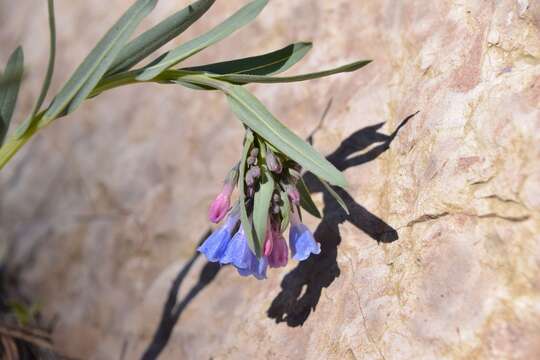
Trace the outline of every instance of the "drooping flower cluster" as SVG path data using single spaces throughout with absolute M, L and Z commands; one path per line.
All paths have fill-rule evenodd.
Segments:
M 302 223 L 300 213 L 300 194 L 296 185 L 300 179 L 300 166 L 282 154 L 272 150 L 264 140 L 258 138 L 249 147 L 243 162 L 234 167 L 225 181 L 223 188 L 212 203 L 209 210 L 209 220 L 217 224 L 226 217 L 224 223 L 205 240 L 197 250 L 206 255 L 208 261 L 224 264 L 232 264 L 242 276 L 252 275 L 260 280 L 266 278 L 267 267 L 275 268 L 286 266 L 289 258 L 289 246 L 292 259 L 299 261 L 305 260 L 312 254 L 320 254 L 320 244 L 316 242 L 310 230 Z M 261 246 L 258 257 L 246 233 L 247 229 L 251 231 L 253 224 L 253 214 L 256 194 L 261 190 L 263 179 L 274 187 L 269 189 L 271 196 L 263 209 L 267 209 L 266 228 L 264 238 L 259 241 Z M 237 185 L 243 192 L 234 206 L 230 207 L 233 190 Z M 288 246 L 283 234 L 290 223 Z M 242 210 L 246 211 L 244 221 L 248 221 L 247 227 L 242 221 Z M 238 174 L 245 174 L 241 178 Z

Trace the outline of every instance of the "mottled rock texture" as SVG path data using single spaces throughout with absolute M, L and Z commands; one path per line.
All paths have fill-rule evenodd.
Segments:
M 315 199 L 326 215 L 322 222 L 308 219 L 324 249 L 322 255 L 271 273 L 265 282 L 241 278 L 229 267 L 219 269 L 192 255 L 197 244 L 209 227 L 205 213 L 227 170 L 239 155 L 242 130 L 220 94 L 195 92 L 179 87 L 147 85 L 120 89 L 86 103 L 79 111 L 45 129 L 0 174 L 0 233 L 7 248 L 7 265 L 23 292 L 43 305 L 43 317 L 55 320 L 54 339 L 58 348 L 74 356 L 95 359 L 133 359 L 159 353 L 165 359 L 540 359 L 540 2 L 523 0 L 411 1 L 378 0 L 354 1 L 273 0 L 255 23 L 188 61 L 192 64 L 266 52 L 296 40 L 312 40 L 316 45 L 306 61 L 288 72 L 297 73 L 367 58 L 375 61 L 358 72 L 301 84 L 249 86 L 281 120 L 305 138 L 314 131 L 314 146 L 342 169 L 351 185 L 344 194 L 353 214 L 347 218 L 323 190 L 314 185 Z M 16 44 L 23 43 L 29 68 L 17 114 L 19 122 L 35 100 L 46 64 L 47 42 L 45 6 L 33 0 L 0 1 L 0 59 L 3 64 Z M 131 2 L 127 0 L 58 1 L 59 54 L 54 89 L 58 89 L 101 34 Z M 220 0 L 205 17 L 178 40 L 185 40 L 212 27 L 246 1 Z M 162 1 L 144 23 L 146 28 L 183 6 L 187 1 Z M 330 107 L 321 127 L 319 122 L 330 101 Z

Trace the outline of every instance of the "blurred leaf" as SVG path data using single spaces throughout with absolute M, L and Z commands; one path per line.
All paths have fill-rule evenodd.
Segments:
M 3 126 L 0 129 L 0 144 L 2 144 L 8 131 L 11 120 L 16 104 L 22 79 L 24 61 L 23 48 L 19 47 L 11 54 L 2 77 L 3 81 L 0 81 L 0 113 Z
M 256 254 L 261 252 L 254 228 L 250 219 L 249 218 L 246 206 L 245 189 L 246 162 L 252 143 L 253 145 L 254 138 L 253 133 L 247 128 L 241 160 L 239 167 L 239 177 L 238 181 L 239 195 L 239 200 L 241 212 L 241 223 L 248 241 L 248 245 L 254 252 Z
M 26 76 L 24 73 L 24 68 L 23 70 L 23 75 L 22 73 L 20 77 L 3 77 L 0 69 L 0 88 L 4 86 L 6 86 L 18 81 L 23 81 Z
M 137 0 L 121 17 L 98 43 L 77 69 L 55 98 L 49 108 L 39 122 L 37 127 L 43 127 L 61 114 L 73 112 L 86 98 L 91 92 L 109 68 L 118 54 L 124 46 L 135 29 L 145 16 L 155 7 L 157 0 Z
M 215 2 L 215 0 L 199 0 L 189 5 L 183 9 L 177 12 L 128 43 L 119 54 L 107 74 L 113 74 L 128 70 L 149 55 L 179 35 L 187 29 L 204 14 Z
M 291 210 L 289 197 L 286 191 L 281 189 L 280 193 L 283 204 L 280 209 L 281 213 L 282 220 L 281 225 L 281 231 L 283 232 L 287 227 L 289 223 L 290 214 Z
M 278 77 L 258 75 L 244 74 L 208 75 L 214 78 L 237 84 L 256 83 L 282 83 L 304 81 L 328 76 L 339 73 L 355 71 L 368 64 L 372 61 L 370 60 L 364 60 L 355 62 L 332 69 L 311 73 L 294 76 L 284 77 Z
M 56 55 L 56 28 L 55 21 L 54 4 L 54 0 L 48 0 L 49 27 L 50 43 L 50 50 L 46 76 L 39 96 L 33 111 L 31 117 L 34 117 L 39 110 L 47 94 L 52 78 L 54 70 L 54 66 Z
M 312 44 L 307 42 L 299 42 L 288 46 L 276 51 L 257 56 L 199 66 L 186 68 L 181 70 L 209 72 L 215 74 L 237 74 L 266 75 L 277 74 L 285 71 L 302 59 L 312 47 Z
M 3 117 L 0 111 L 0 145 L 1 147 L 3 143 L 6 135 L 8 131 L 8 126 L 4 120 Z
M 31 309 L 27 307 L 27 306 L 19 302 L 15 301 L 9 301 L 8 305 L 11 311 L 16 318 L 19 323 L 24 326 L 28 324 L 32 319 L 33 318 L 33 314 L 31 313 Z
M 259 186 L 259 190 L 255 193 L 254 198 L 253 221 L 257 237 L 258 245 L 255 249 L 252 249 L 255 253 L 257 257 L 261 257 L 265 239 L 266 237 L 266 230 L 267 226 L 269 209 L 275 185 L 272 177 L 266 166 L 261 166 L 261 174 Z
M 313 201 L 310 194 L 309 190 L 306 185 L 304 181 L 300 178 L 297 183 L 297 188 L 300 194 L 300 206 L 306 210 L 310 214 L 320 219 L 322 217 L 317 207 Z
M 351 215 L 350 214 L 349 210 L 345 202 L 329 184 L 325 181 L 317 177 L 318 180 L 323 184 L 326 189 L 330 194 L 338 203 L 344 210 L 347 214 L 347 215 Z
M 26 308 L 22 304 L 18 303 L 11 303 L 10 306 L 12 312 L 15 316 L 16 317 L 18 322 L 23 325 L 27 325 L 29 322 L 31 318 L 29 313 Z
M 269 0 L 255 0 L 246 5 L 226 20 L 205 34 L 194 39 L 170 51 L 156 64 L 145 68 L 143 73 L 138 76 L 138 80 L 149 80 L 154 78 L 167 69 L 184 60 L 211 45 L 223 39 L 247 24 L 255 18 L 267 4 Z

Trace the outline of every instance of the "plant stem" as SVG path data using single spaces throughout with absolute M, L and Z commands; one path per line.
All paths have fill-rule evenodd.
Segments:
M 7 163 L 18 151 L 32 136 L 36 133 L 37 129 L 35 126 L 31 126 L 24 135 L 19 138 L 12 137 L 7 140 L 0 149 L 0 171 Z
M 164 72 L 154 79 L 146 81 L 140 81 L 135 78 L 143 71 L 141 70 L 133 70 L 108 77 L 102 80 L 96 87 L 89 96 L 89 98 L 95 97 L 106 91 L 122 86 L 131 84 L 152 82 L 157 83 L 169 83 L 185 75 L 193 74 L 193 72 L 176 70 L 169 70 Z M 36 132 L 44 127 L 38 125 L 40 120 L 44 113 L 43 111 L 34 116 L 30 121 L 30 125 L 26 131 L 20 135 L 11 136 L 0 148 L 0 171 L 4 167 L 23 145 L 25 145 Z M 55 120 L 65 115 L 61 115 L 54 119 Z

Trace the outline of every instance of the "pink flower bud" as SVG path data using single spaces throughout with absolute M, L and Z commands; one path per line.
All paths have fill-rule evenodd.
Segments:
M 267 234 L 264 245 L 264 250 L 263 255 L 266 256 L 270 255 L 271 251 L 272 253 L 273 243 L 273 239 L 270 231 L 268 231 Z
M 286 188 L 287 193 L 293 203 L 293 204 L 298 205 L 300 202 L 300 194 L 296 186 L 292 185 L 287 185 Z
M 277 156 L 275 156 L 273 152 L 269 149 L 267 149 L 266 156 L 266 163 L 269 170 L 278 174 L 282 172 L 282 166 L 281 162 Z
M 273 246 L 273 239 L 272 235 L 270 219 L 268 219 L 267 223 L 266 234 L 263 251 L 263 256 L 267 256 L 271 253 Z
M 221 192 L 214 200 L 211 205 L 209 209 L 208 217 L 211 222 L 216 223 L 220 222 L 226 215 L 230 208 L 230 200 L 231 196 L 234 186 L 229 183 L 225 183 Z

